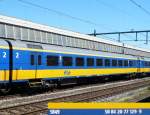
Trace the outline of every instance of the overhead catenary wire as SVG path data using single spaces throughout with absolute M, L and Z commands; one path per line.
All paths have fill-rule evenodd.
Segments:
M 149 11 L 139 4 L 133 0 L 128 0 L 135 5 L 143 11 L 150 16 L 150 11 Z
M 73 16 L 63 12 L 49 8 L 42 6 L 41 5 L 26 1 L 22 0 L 17 0 L 20 2 L 34 7 L 49 11 L 50 12 L 52 12 L 58 15 L 60 15 L 71 19 L 79 21 L 85 23 L 99 27 L 105 28 L 105 29 L 109 30 L 114 31 L 114 29 L 107 27 L 101 24 L 98 24 L 89 20 L 84 19 Z M 112 39 L 115 40 L 113 38 L 107 37 L 102 35 L 103 37 L 108 38 L 112 40 Z
M 129 13 L 122 9 L 116 6 L 110 4 L 101 0 L 96 0 L 98 3 L 103 5 L 104 6 L 108 7 L 108 8 L 116 11 L 122 14 L 123 15 L 127 15 L 129 17 L 133 17 L 133 16 L 129 14 Z
M 64 16 L 71 19 L 80 21 L 81 22 L 88 23 L 86 24 L 94 25 L 99 27 L 103 27 L 103 28 L 107 29 L 109 28 L 107 28 L 103 25 L 95 23 L 89 20 L 84 19 L 73 16 L 63 12 L 49 8 L 43 6 L 38 4 L 33 3 L 28 1 L 22 0 L 17 0 L 20 2 L 34 7 L 46 10 L 50 12 L 52 12 L 62 16 Z M 102 36 L 109 39 L 114 40 L 116 39 L 107 36 L 101 35 Z M 110 30 L 110 28 L 108 29 Z M 111 30 L 113 30 L 112 28 Z
M 81 18 L 74 16 L 71 15 L 63 12 L 62 11 L 54 10 L 55 9 L 45 7 L 41 5 L 37 4 L 27 1 L 21 0 L 17 0 L 20 2 L 34 7 L 49 11 L 50 12 L 52 12 L 58 15 L 60 15 L 68 18 L 82 22 L 88 24 L 103 28 L 107 29 L 108 30 L 112 30 L 114 29 L 104 26 L 106 25 L 96 23 L 92 21 Z
M 101 0 L 96 0 L 98 3 L 103 5 L 111 9 L 121 13 L 123 15 L 125 15 L 129 17 L 133 17 L 133 18 L 135 17 L 129 14 L 129 13 L 122 9 L 116 6 L 110 4 Z M 123 34 L 123 36 L 128 37 L 126 38 L 130 37 L 131 39 L 131 36 L 129 35 Z M 117 40 L 116 39 L 116 41 L 117 41 Z

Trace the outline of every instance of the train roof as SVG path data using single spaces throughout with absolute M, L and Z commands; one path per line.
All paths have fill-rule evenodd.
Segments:
M 150 53 L 150 51 L 146 49 L 140 48 L 125 44 L 119 42 L 115 42 L 110 40 L 106 40 L 102 38 L 91 36 L 83 34 L 76 32 L 66 30 L 53 27 L 48 26 L 46 25 L 34 23 L 33 22 L 20 19 L 19 19 L 12 17 L 11 17 L 0 15 L 0 23 L 9 24 L 9 25 L 13 25 L 21 27 L 29 28 L 42 31 L 49 32 L 53 33 L 60 34 L 73 37 L 78 38 L 79 38 L 92 41 L 100 42 L 106 44 L 112 45 L 120 47 L 125 47 L 130 49 L 139 50 L 145 52 Z
M 29 42 L 9 40 L 12 43 L 13 49 L 21 50 L 34 51 L 43 52 L 58 53 L 56 54 L 61 53 L 66 55 L 71 54 L 73 54 L 83 56 L 81 55 L 90 56 L 104 57 L 115 58 L 128 59 L 137 60 L 137 57 L 136 56 L 128 55 L 124 55 L 115 53 L 105 52 L 94 51 L 92 50 L 82 49 L 69 47 L 57 46 L 45 44 L 36 43 L 32 43 L 32 44 Z M 40 46 L 42 47 L 38 47 L 37 49 L 35 49 L 31 47 L 30 48 L 26 45 Z

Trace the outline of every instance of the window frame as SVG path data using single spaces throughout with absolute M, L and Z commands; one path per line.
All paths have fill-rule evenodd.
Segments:
M 73 66 L 73 57 L 69 56 L 62 56 L 62 66 L 63 66 L 70 66 L 68 67 Z M 63 62 L 65 61 L 64 58 L 70 58 L 71 60 L 70 59 L 71 63 L 70 64 L 70 61 L 68 65 L 65 65 L 67 64 Z
M 38 65 L 42 65 L 42 56 L 40 55 L 37 56 L 38 60 L 36 61 L 38 61 Z M 39 57 L 40 57 L 40 58 L 39 59 Z
M 118 62 L 117 59 L 112 59 L 112 65 L 113 67 L 117 67 L 118 66 Z M 115 62 L 115 63 L 114 64 L 114 62 Z
M 31 54 L 30 57 L 30 64 L 31 66 L 35 65 L 35 55 Z
M 96 66 L 103 66 L 104 65 L 103 60 L 102 58 L 96 58 Z M 98 60 L 101 60 L 101 63 L 98 64 Z
M 123 64 L 124 62 L 124 67 L 128 67 L 129 65 L 128 60 L 124 60 Z
M 118 65 L 119 67 L 123 67 L 124 65 L 123 64 L 123 60 L 118 60 Z M 121 63 L 120 64 L 120 62 L 121 62 Z
M 75 66 L 80 67 L 85 66 L 85 58 L 83 57 L 76 57 L 75 60 Z M 78 59 L 83 59 L 82 62 L 82 64 L 77 63 L 77 60 Z M 78 60 L 78 61 L 82 61 L 80 60 Z
M 132 67 L 134 66 L 134 61 L 133 60 L 129 60 L 129 66 Z
M 106 58 L 104 61 L 105 68 L 106 67 L 110 67 L 111 65 L 111 59 Z
M 48 55 L 46 56 L 46 64 L 47 66 L 59 66 L 59 56 L 58 55 Z M 58 59 L 56 60 L 57 62 L 54 63 L 52 64 L 51 62 L 47 62 L 50 61 L 50 58 L 47 57 L 53 57 L 53 59 Z M 52 62 L 54 62 L 54 60 L 51 60 Z M 49 59 L 49 60 L 48 60 Z
M 95 59 L 92 57 L 87 57 L 86 60 L 86 64 L 89 68 L 89 66 L 94 66 L 95 62 Z

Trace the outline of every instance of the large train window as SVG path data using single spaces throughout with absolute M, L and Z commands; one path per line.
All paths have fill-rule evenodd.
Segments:
M 144 65 L 147 66 L 148 66 L 149 61 L 148 63 L 146 60 Z
M 146 61 L 144 61 L 144 66 L 146 66 Z
M 133 61 L 130 60 L 129 62 L 129 66 L 133 66 Z
M 105 66 L 110 66 L 110 60 L 109 59 L 105 59 Z
M 150 67 L 150 63 L 149 61 L 149 65 Z
M 149 62 L 147 60 L 147 66 L 149 66 Z
M 87 66 L 94 66 L 94 58 L 87 58 Z
M 34 65 L 35 61 L 34 59 L 34 55 L 31 55 L 30 58 L 30 64 L 33 65 Z
M 57 56 L 52 56 L 48 55 L 47 58 L 47 66 L 58 66 L 59 62 L 59 57 Z
M 78 57 L 76 59 L 76 66 L 84 66 L 84 58 Z
M 41 59 L 41 55 L 38 55 L 38 65 L 41 65 L 42 63 Z
M 117 66 L 117 60 L 112 60 L 112 66 Z
M 119 66 L 123 66 L 123 60 L 119 60 L 118 63 Z
M 64 57 L 63 56 L 62 61 L 63 66 L 72 66 L 73 62 L 73 61 L 72 57 Z
M 124 66 L 128 66 L 128 60 L 124 60 Z
M 101 59 L 96 59 L 96 66 L 103 66 L 103 60 Z

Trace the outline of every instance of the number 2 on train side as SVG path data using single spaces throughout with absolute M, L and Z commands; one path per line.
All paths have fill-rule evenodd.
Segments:
M 6 58 L 6 54 L 7 56 L 6 52 L 3 52 L 3 58 Z
M 19 53 L 17 51 L 16 53 L 16 57 L 18 60 L 19 56 Z
M 7 53 L 5 52 L 3 52 L 3 56 L 1 57 L 6 58 L 7 57 Z M 19 54 L 20 53 L 16 52 L 16 56 L 14 57 L 19 58 Z

